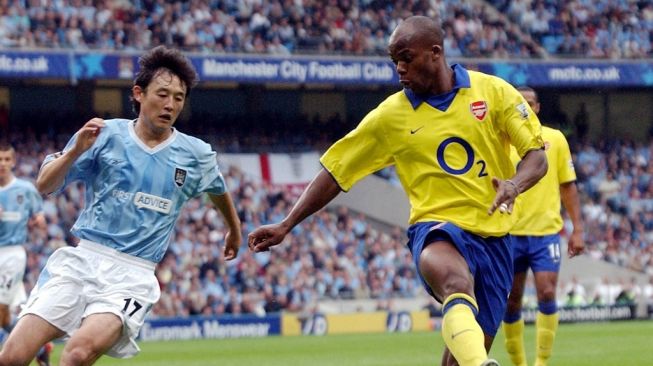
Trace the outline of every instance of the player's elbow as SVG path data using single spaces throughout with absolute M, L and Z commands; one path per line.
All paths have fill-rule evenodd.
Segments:
M 35 186 L 39 193 L 42 194 L 46 194 L 49 192 L 46 192 L 46 187 L 44 183 L 40 177 L 38 177 L 35 183 Z
M 51 186 L 47 181 L 42 175 L 40 173 L 36 180 L 35 185 L 36 188 L 40 194 L 45 195 L 52 193 L 53 190 Z

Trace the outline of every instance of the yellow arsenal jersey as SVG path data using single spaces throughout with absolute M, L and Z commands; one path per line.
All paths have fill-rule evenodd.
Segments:
M 457 86 L 443 109 L 429 99 L 421 100 L 407 89 L 389 97 L 367 115 L 355 129 L 334 144 L 321 158 L 321 163 L 332 175 L 343 190 L 347 191 L 360 179 L 386 166 L 395 165 L 398 176 L 411 204 L 410 223 L 433 221 L 448 221 L 476 234 L 484 236 L 504 236 L 513 225 L 514 216 L 496 213 L 490 216 L 486 213 L 496 196 L 490 179 L 495 176 L 506 180 L 514 175 L 515 168 L 510 159 L 510 144 L 514 145 L 520 156 L 524 156 L 529 150 L 543 148 L 539 121 L 519 92 L 502 79 L 474 71 L 467 71 L 459 65 L 453 65 Z
M 510 232 L 516 235 L 527 235 L 540 236 L 556 234 L 562 229 L 563 221 L 561 216 L 560 185 L 564 183 L 576 181 L 576 176 L 568 143 L 561 131 L 543 126 L 542 131 L 542 137 L 544 141 L 545 151 L 548 162 L 548 170 L 546 174 L 538 183 L 518 197 L 517 204 L 518 221 Z M 513 148 L 511 157 L 515 166 L 521 160 Z

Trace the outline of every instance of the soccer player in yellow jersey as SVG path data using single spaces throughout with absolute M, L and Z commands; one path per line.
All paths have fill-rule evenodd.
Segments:
M 390 37 L 388 50 L 404 89 L 389 97 L 367 115 L 358 127 L 331 146 L 321 159 L 323 168 L 308 186 L 285 219 L 279 223 L 261 227 L 250 234 L 248 242 L 251 250 L 260 252 L 280 243 L 291 229 L 365 176 L 387 166 L 394 165 L 411 205 L 408 245 L 425 288 L 434 298 L 443 303 L 444 319 L 442 333 L 446 345 L 441 364 L 466 366 L 497 365 L 487 354 L 503 316 L 512 282 L 512 259 L 508 231 L 513 226 L 512 206 L 516 197 L 534 184 L 545 174 L 547 167 L 538 119 L 515 89 L 499 78 L 468 70 L 459 65 L 450 66 L 446 62 L 440 23 L 426 17 L 414 15 L 401 22 Z M 517 172 L 509 158 L 509 145 L 514 144 L 523 160 Z
M 563 221 L 560 212 L 562 202 L 573 223 L 573 230 L 568 242 L 568 255 L 572 257 L 584 251 L 583 228 L 576 185 L 576 177 L 569 147 L 564 135 L 558 130 L 543 126 L 542 132 L 548 164 L 548 172 L 537 184 L 519 198 L 518 205 L 519 219 L 511 231 L 513 235 L 513 250 L 515 274 L 503 326 L 506 337 L 506 348 L 514 365 L 527 366 L 523 338 L 524 321 L 521 317 L 522 301 L 528 268 L 531 268 L 534 274 L 538 305 L 536 324 L 536 366 L 545 366 L 550 356 L 558 323 L 558 316 L 556 302 L 556 290 L 561 254 L 559 233 L 563 225 Z M 528 87 L 520 87 L 519 90 L 535 113 L 539 112 L 540 106 L 536 92 Z M 512 150 L 513 163 L 518 164 L 520 160 L 516 150 Z

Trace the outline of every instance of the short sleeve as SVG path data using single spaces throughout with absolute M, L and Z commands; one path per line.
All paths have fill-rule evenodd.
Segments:
M 392 156 L 381 125 L 381 116 L 380 109 L 378 108 L 369 113 L 356 128 L 332 145 L 321 158 L 320 162 L 336 181 L 342 190 L 347 191 L 357 182 L 364 177 L 385 167 L 392 163 Z
M 501 90 L 502 95 L 501 100 L 502 106 L 500 119 L 502 128 L 510 138 L 511 143 L 516 149 L 520 158 L 524 157 L 528 151 L 543 148 L 544 144 L 541 134 L 541 125 L 539 119 L 518 91 L 507 83 L 503 83 Z
M 57 188 L 57 193 L 61 192 L 69 183 L 78 180 L 83 180 L 86 184 L 92 174 L 90 174 L 96 163 L 95 161 L 99 149 L 106 141 L 109 134 L 108 131 L 102 130 L 94 144 L 89 149 L 79 156 L 75 162 L 71 166 L 61 187 Z M 47 155 L 45 158 L 41 168 L 60 156 L 65 152 L 70 150 L 74 145 L 77 137 L 76 133 L 69 141 L 63 151 Z
M 201 151 L 198 157 L 198 164 L 200 177 L 200 181 L 195 193 L 196 196 L 204 192 L 222 196 L 226 191 L 226 183 L 217 163 L 217 154 L 211 150 L 210 146 L 206 144 L 206 148 Z

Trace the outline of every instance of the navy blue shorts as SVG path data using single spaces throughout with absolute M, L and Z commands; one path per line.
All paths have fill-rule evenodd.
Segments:
M 526 272 L 530 267 L 535 272 L 559 272 L 561 260 L 560 243 L 560 236 L 559 234 L 544 236 L 522 236 L 512 235 L 513 245 L 513 252 L 515 272 Z
M 411 251 L 416 268 L 424 287 L 431 296 L 435 297 L 431 289 L 422 276 L 419 270 L 419 261 L 420 255 L 425 245 L 442 240 L 452 243 L 458 250 L 466 261 L 474 280 L 474 293 L 479 309 L 476 319 L 486 335 L 495 336 L 503 318 L 506 309 L 507 299 L 512 286 L 513 274 L 513 266 L 510 234 L 503 237 L 490 237 L 486 238 L 467 232 L 451 223 L 428 222 L 413 224 L 408 230 L 407 234 L 409 239 L 408 246 Z

